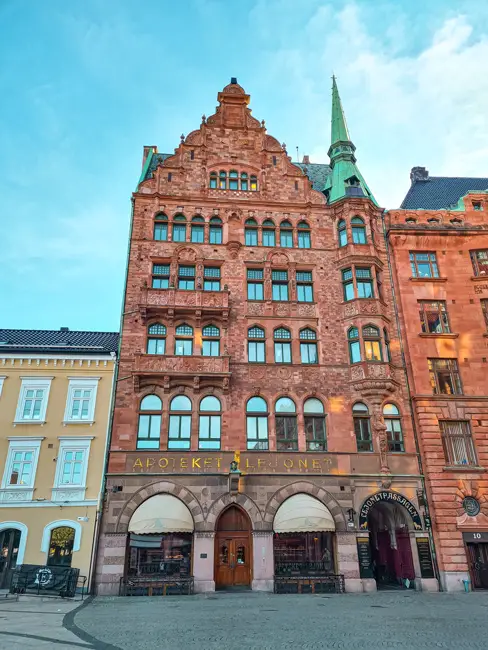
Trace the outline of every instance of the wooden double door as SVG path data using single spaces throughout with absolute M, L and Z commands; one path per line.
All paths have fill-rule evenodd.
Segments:
M 18 552 L 21 539 L 21 531 L 14 529 L 6 529 L 0 532 L 0 589 L 8 588 L 10 581 L 10 571 L 16 567 Z
M 468 543 L 467 545 L 469 564 L 472 580 L 472 585 L 474 589 L 488 589 L 488 543 Z
M 250 522 L 246 513 L 236 506 L 231 506 L 222 514 L 217 523 L 217 530 L 215 540 L 215 577 L 216 589 L 249 588 L 251 583 L 251 563 L 252 559 L 251 530 Z

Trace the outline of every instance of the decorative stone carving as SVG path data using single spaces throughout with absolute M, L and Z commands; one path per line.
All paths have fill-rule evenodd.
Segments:
M 354 380 L 359 380 L 364 379 L 364 370 L 362 366 L 353 365 L 351 368 L 351 379 Z
M 273 307 L 273 311 L 276 316 L 288 316 L 290 313 L 290 306 L 286 303 L 276 303 Z
M 284 367 L 282 368 L 278 368 L 277 372 L 278 376 L 281 380 L 289 380 L 292 374 L 290 368 L 286 368 Z
M 236 259 L 239 253 L 241 246 L 242 246 L 240 242 L 236 241 L 229 241 L 227 245 L 227 248 L 229 252 L 229 254 L 232 259 Z
M 260 379 L 264 379 L 264 378 L 266 374 L 266 368 L 264 367 L 252 367 L 252 365 L 249 369 L 249 379 L 252 380 Z
M 178 251 L 177 252 L 177 260 L 182 261 L 195 262 L 197 258 L 197 254 L 196 253 L 193 249 L 189 248 L 183 248 Z
M 288 256 L 284 253 L 280 252 L 275 252 L 277 253 L 270 253 L 268 256 L 269 261 L 274 265 L 283 265 L 283 266 L 288 264 L 289 260 Z
M 298 311 L 298 315 L 302 317 L 315 317 L 316 313 L 314 305 L 305 304 L 299 303 L 297 311 Z
M 359 301 L 360 312 L 363 314 L 377 314 L 379 311 L 379 306 L 377 302 L 375 301 L 370 301 L 363 300 Z
M 248 314 L 251 315 L 256 316 L 260 316 L 264 315 L 264 313 L 265 309 L 263 304 L 259 303 L 254 303 L 250 302 L 252 303 L 248 303 Z

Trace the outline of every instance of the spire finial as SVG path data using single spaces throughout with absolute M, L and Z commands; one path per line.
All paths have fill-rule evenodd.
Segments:
M 331 145 L 341 141 L 350 141 L 350 138 L 344 113 L 337 85 L 335 74 L 332 77 L 332 108 L 331 131 Z

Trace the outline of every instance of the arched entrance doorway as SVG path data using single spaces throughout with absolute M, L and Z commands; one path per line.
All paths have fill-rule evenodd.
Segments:
M 16 567 L 21 539 L 21 531 L 13 528 L 9 528 L 0 531 L 0 589 L 7 588 L 9 585 L 11 570 Z
M 252 554 L 251 533 L 251 523 L 247 514 L 242 509 L 235 505 L 230 505 L 220 516 L 217 522 L 215 541 L 215 581 L 216 589 L 249 588 L 251 583 L 251 558 Z

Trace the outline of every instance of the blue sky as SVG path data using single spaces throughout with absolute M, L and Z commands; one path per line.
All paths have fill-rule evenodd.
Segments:
M 266 120 L 268 132 L 287 144 L 289 153 L 309 154 L 314 162 L 328 162 L 331 74 L 335 72 L 362 173 L 382 206 L 397 207 L 409 186 L 409 170 L 414 165 L 426 166 L 432 175 L 488 175 L 488 74 L 488 3 L 477 0 L 366 0 L 357 2 L 316 0 L 183 0 L 179 2 L 164 0 L 0 0 L 0 185 L 2 228 L 0 267 L 0 327 L 106 330 L 118 330 L 125 269 L 131 194 L 139 177 L 143 144 L 157 144 L 160 151 L 173 151 L 181 135 L 198 127 L 202 115 L 214 112 L 217 92 L 235 75 L 250 95 L 254 116 Z

